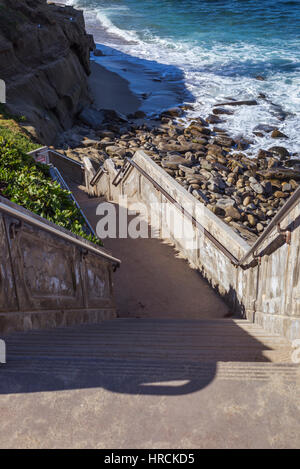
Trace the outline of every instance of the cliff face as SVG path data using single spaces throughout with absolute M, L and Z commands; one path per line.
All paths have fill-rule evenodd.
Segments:
M 47 4 L 46 0 L 0 0 L 0 78 L 6 80 L 7 92 L 7 106 L 12 113 L 26 117 L 25 127 L 43 143 L 48 144 L 54 143 L 58 133 L 71 127 L 75 116 L 82 108 L 91 102 L 88 89 L 87 78 L 90 72 L 89 54 L 94 47 L 94 42 L 91 35 L 86 34 L 83 13 L 71 7 L 63 7 L 53 4 Z

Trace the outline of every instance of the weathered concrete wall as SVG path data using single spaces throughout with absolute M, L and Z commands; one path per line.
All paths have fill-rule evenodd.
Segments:
M 257 267 L 258 277 L 258 282 L 257 299 L 255 307 L 256 311 L 256 321 L 268 330 L 279 333 L 293 339 L 300 337 L 300 203 L 295 209 L 291 211 L 282 224 L 283 229 L 289 227 L 291 230 L 291 244 L 282 244 L 282 238 L 275 230 L 272 234 L 269 239 L 264 242 L 260 251 L 267 254 L 261 258 L 261 265 Z
M 105 172 L 94 187 L 89 186 L 89 181 L 93 175 L 91 167 L 86 174 L 86 183 L 92 195 L 105 195 L 110 200 L 117 202 L 120 195 L 126 195 L 131 202 L 143 202 L 148 208 L 150 215 L 149 223 L 156 227 L 160 237 L 170 239 L 176 247 L 192 264 L 198 268 L 216 290 L 222 295 L 235 311 L 239 311 L 245 317 L 261 324 L 266 329 L 292 339 L 300 337 L 300 284 L 299 261 L 300 239 L 300 206 L 290 213 L 282 226 L 286 226 L 296 219 L 292 227 L 292 241 L 291 246 L 282 243 L 282 237 L 275 233 L 262 245 L 260 252 L 266 254 L 261 259 L 261 263 L 247 269 L 237 268 L 231 262 L 197 227 L 191 226 L 196 242 L 192 247 L 187 237 L 178 237 L 173 228 L 182 224 L 182 216 L 170 201 L 159 191 L 136 169 L 132 168 L 117 187 L 111 184 L 117 173 L 112 160 L 107 160 L 104 165 Z M 251 247 L 229 227 L 184 189 L 141 150 L 134 155 L 134 161 L 183 207 L 208 231 L 230 251 L 237 259 L 241 259 Z M 171 225 L 169 216 L 171 212 L 175 221 Z
M 90 243 L 12 203 L 0 197 L 0 331 L 3 335 L 11 331 L 62 326 L 81 323 L 96 322 L 115 317 L 112 280 L 113 262 L 101 254 L 105 251 Z M 19 213 L 28 215 L 32 218 L 58 230 L 58 234 L 54 234 L 34 225 L 6 212 L 2 205 L 16 209 Z M 59 233 L 66 233 L 75 239 L 79 239 L 85 244 L 81 246 L 60 236 Z M 88 246 L 92 246 L 97 252 L 88 250 Z

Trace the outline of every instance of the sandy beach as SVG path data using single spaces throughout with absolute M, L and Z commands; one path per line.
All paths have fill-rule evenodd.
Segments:
M 102 66 L 95 62 L 91 62 L 91 70 L 92 72 L 89 78 L 89 84 L 94 100 L 94 106 L 98 109 L 111 109 L 127 115 L 135 112 L 139 109 L 141 102 L 136 95 L 135 95 L 130 91 L 128 82 L 117 74 L 108 70 Z
M 181 69 L 175 65 L 162 64 L 158 61 L 149 58 L 143 59 L 133 55 L 124 53 L 118 48 L 125 44 L 134 46 L 135 42 L 120 36 L 109 30 L 96 18 L 84 11 L 86 31 L 93 36 L 97 50 L 101 51 L 101 55 L 91 55 L 91 75 L 89 79 L 89 84 L 94 100 L 94 106 L 98 109 L 112 109 L 127 115 L 132 114 L 139 109 L 149 116 L 157 116 L 163 111 L 187 102 L 192 103 L 195 99 L 185 86 L 184 75 Z M 66 1 L 59 2 L 65 5 Z
M 187 101 L 192 102 L 193 98 L 186 90 L 182 73 L 177 67 L 169 66 L 167 76 L 163 76 L 158 64 L 150 60 L 136 58 L 103 44 L 96 43 L 97 51 L 100 51 L 104 55 L 91 57 L 92 73 L 90 80 L 92 91 L 96 98 L 96 107 L 101 108 L 102 107 L 118 110 L 125 114 L 129 114 L 137 110 L 137 106 L 142 111 L 148 116 L 158 115 L 162 111 L 182 104 Z M 107 95 L 112 94 L 112 98 Z M 130 95 L 126 97 L 126 93 Z

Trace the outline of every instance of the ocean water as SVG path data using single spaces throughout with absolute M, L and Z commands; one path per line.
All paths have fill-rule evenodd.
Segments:
M 234 109 L 234 114 L 226 117 L 226 121 L 220 126 L 229 130 L 232 135 L 250 138 L 253 142 L 248 154 L 255 154 L 258 148 L 267 148 L 275 144 L 284 145 L 295 155 L 300 155 L 300 1 L 296 0 L 86 0 L 69 0 L 68 3 L 84 9 L 89 29 L 101 31 L 99 42 L 105 46 L 99 46 L 111 58 L 97 58 L 99 62 L 116 71 L 128 79 L 134 91 L 141 95 L 147 83 L 141 79 L 140 83 L 124 66 L 126 60 L 153 70 L 161 80 L 182 85 L 182 93 L 170 94 L 168 104 L 193 103 L 194 109 L 189 115 L 206 117 L 216 103 L 220 103 L 231 98 L 237 100 L 258 99 L 258 106 L 242 106 Z M 259 124 L 275 125 L 290 138 L 274 142 L 270 135 L 256 137 L 252 130 Z M 165 105 L 165 101 L 160 99 L 158 94 L 157 99 L 153 96 L 154 109 L 148 109 L 150 114 L 157 112 Z M 262 76 L 265 81 L 257 80 L 256 76 Z

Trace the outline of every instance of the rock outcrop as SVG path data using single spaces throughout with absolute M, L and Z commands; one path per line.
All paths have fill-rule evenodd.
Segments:
M 68 6 L 64 7 L 54 4 L 49 4 L 44 0 L 0 0 L 0 78 L 5 80 L 7 88 L 7 107 L 14 114 L 25 117 L 24 127 L 41 142 L 48 145 L 54 143 L 59 133 L 71 127 L 74 119 L 91 100 L 89 93 L 87 78 L 90 73 L 90 51 L 94 49 L 94 42 L 91 35 L 86 34 L 83 13 Z

